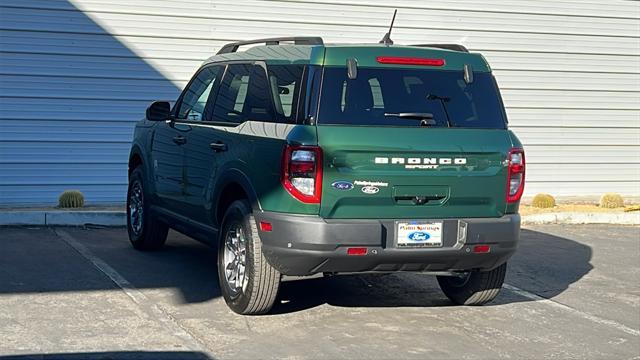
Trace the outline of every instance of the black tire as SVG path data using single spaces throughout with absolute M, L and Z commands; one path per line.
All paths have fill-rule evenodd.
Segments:
M 250 204 L 244 200 L 233 202 L 226 211 L 222 223 L 222 230 L 218 247 L 218 275 L 221 292 L 228 306 L 236 313 L 246 315 L 264 314 L 269 312 L 275 302 L 280 283 L 281 274 L 268 263 L 262 252 L 261 245 L 256 223 L 252 213 Z M 239 250 L 234 254 L 234 249 L 242 249 L 244 247 L 244 275 L 240 276 L 239 270 L 234 277 L 233 272 L 237 265 L 233 266 L 228 270 L 226 264 L 230 258 L 236 259 L 243 251 Z M 245 245 L 227 247 L 227 242 L 233 238 L 237 238 L 237 244 L 241 243 Z M 227 252 L 227 262 L 225 262 L 225 248 Z M 229 281 L 226 276 L 232 277 Z M 235 279 L 234 284 L 230 283 Z M 237 281 L 241 283 L 239 287 Z
M 495 299 L 503 285 L 507 267 L 506 262 L 498 267 L 490 271 L 480 272 L 482 271 L 471 271 L 466 277 L 462 278 L 447 276 L 437 276 L 438 283 L 445 295 L 453 302 L 459 305 L 470 305 L 472 306 L 483 305 Z
M 168 226 L 164 223 L 158 220 L 150 211 L 149 203 L 146 198 L 147 194 L 144 185 L 144 179 L 142 167 L 138 166 L 132 173 L 129 180 L 126 211 L 127 211 L 127 228 L 130 241 L 133 247 L 138 250 L 147 251 L 160 249 L 166 241 L 168 230 Z M 142 203 L 140 208 L 143 216 L 139 216 L 142 224 L 138 226 L 135 216 L 132 218 L 132 213 L 139 213 L 138 207 L 135 206 L 138 196 Z

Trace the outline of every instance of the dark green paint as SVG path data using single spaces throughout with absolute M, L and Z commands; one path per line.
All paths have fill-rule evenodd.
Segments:
M 482 55 L 473 53 L 466 53 L 442 49 L 397 45 L 368 44 L 354 45 L 327 44 L 323 46 L 290 46 L 284 45 L 255 47 L 243 52 L 232 53 L 213 56 L 207 60 L 205 64 L 217 62 L 234 61 L 264 61 L 268 64 L 309 64 L 323 66 L 345 66 L 347 58 L 356 58 L 359 66 L 374 67 L 399 67 L 399 65 L 387 64 L 380 64 L 376 61 L 376 57 L 381 56 L 436 58 L 445 60 L 445 65 L 436 68 L 444 70 L 462 70 L 465 64 L 471 65 L 474 71 L 483 72 L 490 72 L 490 67 Z M 401 66 L 409 68 L 424 68 L 424 66 Z
M 369 67 L 379 67 L 396 68 L 400 67 L 413 68 L 429 68 L 445 70 L 462 70 L 465 64 L 471 65 L 474 71 L 483 72 L 491 71 L 481 55 L 447 50 L 406 46 L 364 45 L 360 46 L 333 46 L 327 47 L 324 59 L 323 65 L 328 66 L 345 66 L 347 59 L 352 57 L 357 60 L 358 66 Z M 381 64 L 377 62 L 376 58 L 380 56 L 409 57 L 443 59 L 446 65 L 437 67 L 388 64 Z
M 499 217 L 505 213 L 505 189 L 507 172 L 503 162 L 512 144 L 507 130 L 452 129 L 446 128 L 408 127 L 366 127 L 318 125 L 318 141 L 325 154 L 323 192 L 320 216 L 328 218 L 412 218 Z M 402 164 L 374 164 L 375 157 L 396 158 L 463 158 L 467 161 L 466 165 L 439 165 L 434 169 L 407 169 Z M 349 191 L 338 190 L 330 186 L 334 181 L 354 181 L 385 182 L 388 186 L 377 186 L 379 192 L 375 194 L 364 194 L 360 185 Z M 398 201 L 395 197 L 404 194 L 414 196 L 446 196 L 443 201 L 435 201 L 420 205 L 415 205 L 409 201 Z
M 247 160 L 250 164 L 247 169 L 247 174 L 256 190 L 262 209 L 266 211 L 282 212 L 302 214 L 319 214 L 319 204 L 305 204 L 292 197 L 284 188 L 281 183 L 281 164 L 283 152 L 286 143 L 301 145 L 317 145 L 315 126 L 305 125 L 297 125 L 291 130 L 286 139 L 251 137 L 244 135 L 236 135 L 250 139 L 253 154 Z
M 519 204 L 507 205 L 505 201 L 506 181 L 505 159 L 510 148 L 522 145 L 512 131 L 452 128 L 293 125 L 287 133 L 276 136 L 259 136 L 231 131 L 234 127 L 200 127 L 184 124 L 173 126 L 161 121 L 150 127 L 147 120 L 137 126 L 133 147 L 140 150 L 150 184 L 151 199 L 157 205 L 212 227 L 217 227 L 216 201 L 225 193 L 217 185 L 224 176 L 233 173 L 245 180 L 237 180 L 262 210 L 298 214 L 316 214 L 325 218 L 382 219 L 423 219 L 477 217 L 499 217 L 506 213 L 517 213 Z M 345 66 L 346 58 L 356 58 L 360 67 L 398 67 L 377 63 L 376 56 L 401 56 L 445 59 L 446 65 L 438 68 L 444 70 L 461 70 L 466 63 L 476 71 L 489 72 L 490 67 L 481 55 L 439 49 L 370 44 L 366 45 L 279 46 L 256 47 L 243 52 L 214 56 L 205 63 L 260 60 L 270 64 L 305 63 L 322 66 Z M 324 155 L 324 171 L 322 204 L 305 204 L 292 197 L 281 185 L 281 165 L 283 149 L 286 144 L 320 145 Z M 407 169 L 399 165 L 373 163 L 376 157 L 425 158 L 466 158 L 465 165 L 441 165 L 434 169 Z M 363 193 L 357 184 L 352 190 L 338 190 L 330 185 L 336 181 L 356 181 L 385 182 L 388 186 L 378 186 L 379 192 L 372 194 Z M 208 146 L 217 140 L 229 144 L 229 152 L 215 154 Z M 411 195 L 438 198 L 422 205 L 415 205 L 410 199 Z M 186 146 L 176 146 L 172 139 L 180 134 L 188 138 Z

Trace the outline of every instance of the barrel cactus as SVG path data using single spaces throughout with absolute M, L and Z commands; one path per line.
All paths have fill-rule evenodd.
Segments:
M 600 207 L 607 208 L 619 208 L 624 206 L 624 201 L 623 197 L 619 194 L 615 193 L 606 193 L 602 195 L 602 196 L 599 203 Z
M 535 195 L 532 201 L 532 206 L 538 208 L 551 208 L 555 206 L 556 204 L 555 199 L 552 195 L 548 194 L 541 193 L 536 195 Z
M 79 208 L 84 206 L 84 196 L 81 191 L 75 190 L 65 190 L 59 197 L 59 202 L 58 206 L 61 208 Z

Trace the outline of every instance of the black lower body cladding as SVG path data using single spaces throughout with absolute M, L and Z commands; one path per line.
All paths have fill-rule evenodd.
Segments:
M 284 275 L 308 275 L 327 272 L 336 273 L 378 271 L 384 272 L 401 271 L 460 271 L 476 269 L 483 271 L 490 270 L 499 266 L 508 260 L 516 250 L 519 241 L 520 225 L 520 217 L 517 213 L 497 218 L 432 219 L 443 223 L 442 246 L 429 248 L 401 248 L 396 245 L 396 220 L 342 220 L 324 219 L 317 216 L 308 216 L 269 212 L 255 212 L 257 222 L 269 222 L 272 226 L 272 231 L 260 231 L 264 254 L 269 263 Z M 358 256 L 348 255 L 347 249 L 352 247 L 367 248 L 366 254 Z M 487 253 L 475 253 L 473 247 L 480 244 L 491 246 Z

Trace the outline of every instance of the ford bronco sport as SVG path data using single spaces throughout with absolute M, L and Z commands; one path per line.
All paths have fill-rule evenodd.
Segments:
M 230 309 L 241 314 L 267 313 L 274 304 L 282 275 L 298 275 L 410 271 L 435 275 L 446 296 L 456 304 L 479 305 L 494 300 L 503 284 L 507 261 L 517 248 L 520 227 L 519 202 L 524 188 L 525 160 L 521 143 L 509 129 L 497 84 L 485 59 L 459 45 L 441 44 L 406 46 L 383 44 L 324 44 L 320 37 L 296 37 L 229 43 L 202 65 L 173 106 L 163 101 L 154 102 L 136 127 L 129 162 L 129 185 L 127 199 L 128 233 L 134 248 L 146 251 L 162 247 L 169 227 L 218 248 L 217 264 L 221 291 Z M 255 45 L 243 52 L 238 49 L 244 45 Z

